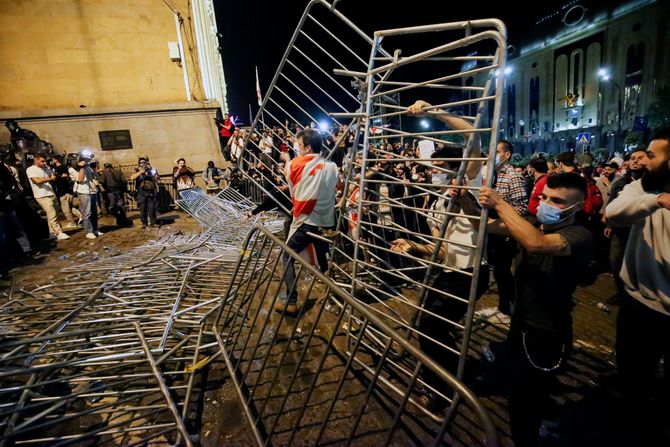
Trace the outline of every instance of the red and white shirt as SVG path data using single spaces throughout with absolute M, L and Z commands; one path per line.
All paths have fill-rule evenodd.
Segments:
M 308 154 L 289 161 L 286 166 L 286 176 L 291 194 L 293 205 L 293 221 L 289 235 L 289 239 L 295 230 L 304 223 L 321 227 L 332 227 L 335 223 L 334 216 L 336 188 L 338 180 L 337 164 L 326 160 L 317 154 Z

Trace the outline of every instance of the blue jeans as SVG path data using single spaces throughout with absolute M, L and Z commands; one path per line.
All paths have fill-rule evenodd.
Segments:
M 97 194 L 79 194 L 80 206 L 80 210 L 82 217 L 84 227 L 87 233 L 94 233 L 98 231 L 97 206 Z
M 320 234 L 319 228 L 315 226 L 306 224 L 302 224 L 287 242 L 288 247 L 299 253 L 307 247 L 311 243 L 314 247 L 321 272 L 326 272 L 328 268 L 327 254 L 329 251 L 329 245 L 325 241 L 311 237 L 306 233 Z M 297 290 L 297 282 L 294 265 L 295 261 L 287 252 L 284 252 L 282 258 L 285 270 L 284 280 L 287 290 L 287 299 L 289 304 L 296 304 L 298 295 Z

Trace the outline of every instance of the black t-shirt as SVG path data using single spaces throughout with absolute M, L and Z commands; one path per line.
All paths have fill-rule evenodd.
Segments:
M 591 232 L 579 225 L 570 225 L 544 234 L 554 233 L 562 235 L 570 245 L 570 256 L 557 256 L 549 254 L 530 254 L 522 250 L 522 258 L 516 272 L 516 302 L 513 316 L 526 326 L 565 336 L 571 334 L 572 322 L 570 314 L 573 306 L 572 295 L 593 255 L 593 237 Z
M 58 197 L 62 197 L 66 194 L 73 194 L 73 183 L 70 177 L 67 165 L 60 165 L 55 168 L 55 173 L 57 177 L 55 184 L 55 192 Z M 63 175 L 67 175 L 64 177 Z

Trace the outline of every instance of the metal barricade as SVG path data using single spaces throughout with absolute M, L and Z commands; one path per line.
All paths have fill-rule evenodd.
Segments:
M 505 27 L 498 20 L 478 20 L 380 31 L 375 32 L 375 41 L 413 50 L 409 55 L 397 50 L 389 57 L 376 48 L 372 50 L 365 79 L 367 90 L 364 120 L 364 139 L 348 173 L 338 226 L 342 237 L 333 250 L 334 265 L 333 278 L 397 329 L 403 331 L 408 339 L 418 339 L 422 349 L 460 378 L 470 349 L 469 342 L 475 303 L 486 288 L 489 270 L 482 261 L 487 212 L 478 205 L 477 196 L 479 189 L 492 181 L 502 82 L 496 74 L 505 64 Z M 385 103 L 381 99 L 399 93 L 415 98 L 427 99 L 433 102 L 414 105 L 425 119 L 437 121 L 436 130 L 406 130 L 389 126 L 378 129 L 375 123 L 388 118 L 408 115 L 411 102 L 397 104 Z M 418 141 L 416 152 L 397 148 L 409 139 Z M 481 152 L 482 140 L 489 142 L 487 158 Z M 464 64 L 453 71 L 454 64 Z M 433 179 L 444 183 L 433 185 Z
M 226 294 L 213 329 L 254 431 L 259 445 L 317 445 L 335 443 L 362 445 L 497 445 L 497 436 L 489 415 L 469 389 L 384 322 L 378 315 L 311 266 L 264 227 L 257 227 L 243 244 L 243 252 Z M 298 316 L 272 310 L 279 298 L 283 278 L 281 260 L 284 255 L 295 260 L 302 305 Z M 449 391 L 445 397 L 446 415 L 432 414 L 416 402 L 425 388 L 437 386 Z M 403 349 L 403 359 L 394 359 L 390 354 L 393 349 Z M 352 314 L 360 324 L 355 328 L 347 324 Z M 425 379 L 430 373 L 435 377 L 429 381 Z M 377 351 L 376 344 L 381 343 L 382 349 Z
M 365 72 L 369 55 L 373 44 L 373 39 L 355 25 L 327 1 L 313 0 L 307 6 L 299 21 L 267 91 L 264 96 L 262 105 L 244 142 L 244 150 L 240 166 L 248 179 L 260 190 L 264 190 L 262 183 L 249 173 L 254 169 L 263 167 L 275 172 L 280 169 L 282 144 L 292 151 L 294 130 L 324 123 L 331 129 L 336 138 L 335 147 L 347 143 L 351 133 L 358 131 L 358 119 L 342 119 L 331 116 L 331 112 L 360 112 L 364 103 L 364 87 L 362 82 L 352 82 L 348 77 L 339 75 L 340 70 Z M 266 140 L 255 141 L 252 130 L 260 128 L 259 132 L 265 132 Z
M 254 122 L 267 131 L 267 143 L 246 140 L 245 153 L 250 162 L 245 165 L 245 174 L 258 165 L 273 169 L 278 165 L 278 145 L 268 143 L 282 138 L 271 126 L 290 132 L 284 117 L 304 128 L 317 121 L 315 114 L 326 113 L 336 124 L 355 131 L 342 168 L 345 179 L 338 214 L 339 237 L 332 246 L 332 268 L 329 275 L 347 293 L 354 297 L 412 342 L 418 342 L 422 349 L 460 379 L 470 350 L 470 335 L 476 301 L 488 284 L 488 267 L 482 257 L 488 211 L 478 206 L 477 195 L 482 185 L 492 185 L 503 81 L 506 53 L 506 30 L 503 23 L 496 19 L 456 22 L 377 31 L 370 38 L 325 1 L 311 1 L 306 8 L 289 43 Z M 318 93 L 302 87 L 312 80 L 301 67 L 314 65 L 317 59 L 320 66 L 312 68 L 322 81 Z M 429 101 L 418 106 L 426 122 L 410 118 L 408 108 L 417 98 Z M 432 185 L 432 178 L 449 177 L 448 184 Z M 392 348 L 391 354 L 401 360 L 405 351 Z M 405 144 L 417 141 L 416 151 L 407 151 Z M 337 20 L 346 26 L 332 26 L 330 20 Z M 374 346 L 379 353 L 384 349 L 381 341 Z M 431 155 L 435 148 L 441 149 L 437 157 Z M 339 97 L 348 98 L 346 104 L 338 101 Z M 361 324 L 351 315 L 352 324 Z M 347 32 L 358 36 L 344 38 Z M 264 157 L 261 150 L 271 148 Z

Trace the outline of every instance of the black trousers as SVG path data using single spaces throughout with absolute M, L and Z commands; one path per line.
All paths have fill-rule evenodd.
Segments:
M 155 191 L 143 191 L 138 191 L 137 202 L 140 209 L 140 220 L 144 226 L 155 224 L 156 220 L 157 197 Z
M 558 372 L 563 369 L 571 353 L 572 337 L 569 331 L 562 334 L 551 333 L 533 328 L 526 325 L 518 318 L 513 317 L 508 342 L 510 356 L 511 392 L 509 406 L 511 433 L 516 447 L 536 446 L 539 439 L 539 431 L 542 420 L 550 403 L 550 390 L 556 380 Z
M 320 234 L 319 227 L 306 224 L 302 224 L 293 234 L 287 242 L 288 247 L 299 253 L 306 248 L 309 244 L 313 244 L 316 254 L 318 264 L 321 271 L 326 272 L 328 268 L 328 264 L 327 255 L 329 251 L 329 244 L 323 240 L 312 237 L 307 233 Z M 288 303 L 293 304 L 297 303 L 297 280 L 294 265 L 295 261 L 289 254 L 285 252 L 282 258 L 285 270 L 285 275 L 284 280 L 287 290 L 287 297 Z
M 421 350 L 451 373 L 456 374 L 459 360 L 459 356 L 452 352 L 448 352 L 441 346 L 433 342 L 430 338 L 437 340 L 458 351 L 457 344 L 461 337 L 461 331 L 452 325 L 435 316 L 425 313 L 421 317 L 418 329 L 422 333 L 419 338 Z M 429 291 L 426 297 L 424 308 L 429 311 L 454 322 L 459 321 L 466 315 L 468 304 L 433 291 Z M 458 272 L 441 271 L 432 284 L 432 288 L 463 298 L 468 299 L 472 282 L 472 278 Z M 449 390 L 441 379 L 434 373 L 425 367 L 422 372 L 422 377 L 430 386 L 447 395 Z M 480 298 L 488 287 L 489 267 L 483 264 L 480 268 L 476 298 Z M 472 272 L 473 268 L 466 271 Z
M 616 357 L 618 369 L 622 382 L 624 396 L 629 402 L 644 405 L 648 398 L 660 395 L 654 376 L 660 360 L 665 358 L 665 386 L 666 392 L 670 389 L 669 385 L 668 361 L 670 361 L 670 316 L 654 310 L 646 306 L 630 296 L 625 296 L 621 304 L 617 318 L 616 351 Z M 632 405 L 639 410 L 639 405 Z
M 514 299 L 515 289 L 514 278 L 511 270 L 512 264 L 517 252 L 517 244 L 514 239 L 496 235 L 489 235 L 488 242 L 488 262 L 493 265 L 493 275 L 498 288 L 499 298 L 499 303 L 498 308 L 503 314 L 510 315 L 511 311 L 510 305 Z
M 108 206 L 109 213 L 116 218 L 116 223 L 118 226 L 127 225 L 127 219 L 125 209 L 125 202 L 123 192 L 107 192 Z

